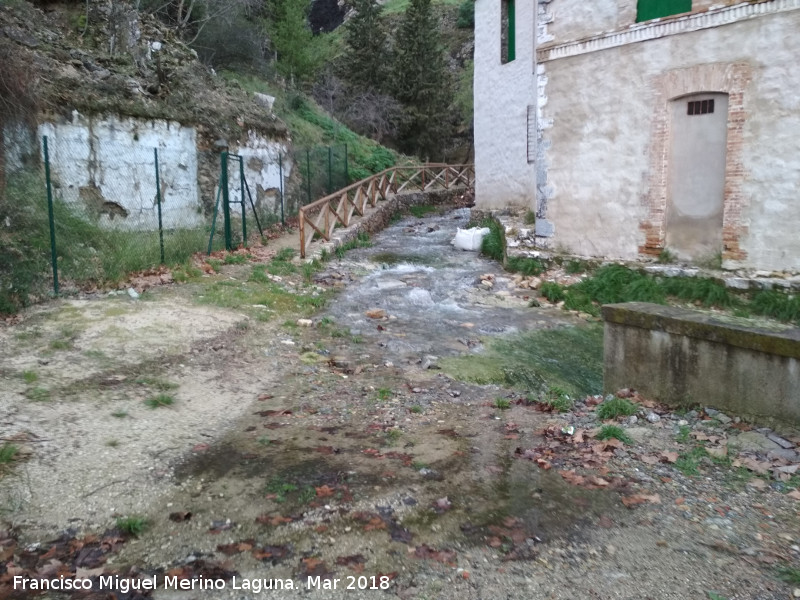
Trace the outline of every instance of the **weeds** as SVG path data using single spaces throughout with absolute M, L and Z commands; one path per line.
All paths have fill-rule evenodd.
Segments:
M 139 517 L 126 517 L 122 518 L 118 518 L 116 522 L 116 527 L 125 534 L 139 537 L 138 536 L 143 533 L 147 526 L 147 522 L 146 519 Z
M 660 251 L 657 261 L 661 264 L 674 264 L 677 260 L 677 256 L 671 251 L 667 248 L 665 248 Z
M 512 257 L 507 260 L 506 270 L 513 273 L 519 273 L 525 276 L 532 276 L 539 275 L 545 271 L 545 265 L 537 259 L 522 257 Z
M 633 415 L 637 412 L 638 408 L 635 404 L 626 399 L 615 397 L 602 403 L 597 408 L 597 415 L 600 420 L 604 420 L 615 419 L 621 416 L 629 416 Z
M 205 262 L 210 266 L 215 273 L 219 273 L 221 269 L 222 264 L 223 264 L 221 260 L 213 258 L 207 258 Z
M 496 398 L 494 402 L 495 407 L 501 410 L 506 410 L 511 408 L 511 403 L 508 399 L 502 398 Z
M 398 429 L 389 429 L 385 434 L 386 444 L 390 446 L 395 444 L 399 440 L 403 433 Z
M 173 397 L 169 395 L 165 394 L 159 394 L 150 398 L 145 401 L 145 405 L 152 409 L 171 406 L 173 405 L 175 401 Z
M 27 370 L 22 373 L 22 377 L 25 383 L 29 384 L 33 384 L 38 380 L 38 376 L 36 372 Z
M 685 425 L 681 425 L 679 429 L 676 439 L 679 443 L 687 443 L 689 440 L 689 436 L 691 431 L 690 427 Z
M 567 412 L 572 409 L 573 402 L 569 395 L 561 387 L 550 387 L 546 395 L 541 403 L 550 407 L 553 411 L 561 413 Z
M 410 412 L 414 414 L 420 414 L 423 412 L 423 408 L 419 405 L 412 405 L 409 409 Z
M 25 396 L 29 399 L 35 402 L 42 402 L 50 400 L 50 392 L 48 389 L 40 387 L 34 387 L 36 388 L 31 388 L 25 391 Z
M 564 288 L 556 282 L 545 282 L 540 285 L 539 291 L 540 295 L 546 298 L 550 302 L 554 304 L 566 299 L 566 294 Z
M 18 453 L 19 449 L 16 445 L 9 443 L 4 443 L 0 448 L 0 465 L 8 464 L 13 460 Z
M 435 212 L 438 210 L 436 206 L 430 205 L 417 205 L 409 207 L 408 212 L 413 216 L 417 218 L 424 218 L 427 214 Z
M 150 376 L 141 376 L 136 378 L 135 383 L 154 388 L 160 391 L 167 391 L 177 389 L 180 385 L 161 378 Z
M 524 223 L 527 225 L 535 225 L 536 219 L 536 215 L 534 211 L 530 210 L 528 210 L 525 215 L 524 218 Z
M 493 219 L 485 219 L 480 226 L 489 228 L 490 232 L 483 238 L 481 246 L 481 253 L 486 256 L 495 260 L 502 262 L 505 254 L 505 237 L 503 228 L 498 222 Z
M 782 566 L 777 569 L 777 573 L 779 578 L 783 581 L 795 585 L 800 585 L 800 568 L 786 566 Z
M 587 271 L 587 265 L 584 261 L 578 260 L 570 260 L 565 267 L 565 272 L 568 274 L 578 274 Z
M 677 460 L 674 464 L 675 468 L 677 469 L 686 476 L 695 476 L 699 474 L 699 465 L 701 460 L 709 455 L 702 446 L 696 446 L 689 451 L 681 454 L 680 454 Z
M 286 495 L 298 490 L 297 486 L 282 479 L 276 476 L 271 479 L 266 485 L 265 489 L 268 494 L 274 495 L 274 500 L 278 503 L 284 503 L 286 500 Z
M 129 416 L 127 412 L 123 411 L 116 411 L 112 413 L 111 412 L 111 416 L 122 419 L 123 418 L 125 418 Z
M 224 264 L 228 265 L 232 265 L 245 264 L 250 260 L 251 256 L 248 254 L 239 254 L 227 253 L 224 258 Z
M 377 390 L 377 399 L 380 401 L 386 401 L 392 397 L 392 390 L 387 388 L 381 388 Z
M 632 445 L 634 442 L 625 432 L 621 427 L 613 425 L 603 425 L 596 436 L 597 439 L 601 440 L 616 439 L 623 442 L 625 444 Z
M 764 290 L 756 293 L 753 297 L 749 307 L 754 313 L 778 319 L 784 321 L 794 322 L 800 325 L 800 297 L 787 295 L 773 290 Z

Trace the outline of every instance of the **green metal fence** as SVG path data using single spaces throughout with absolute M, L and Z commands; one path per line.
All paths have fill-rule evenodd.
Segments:
M 282 191 L 285 216 L 296 215 L 299 208 L 350 184 L 348 172 L 348 149 L 346 144 L 333 146 L 306 148 L 300 148 L 282 156 L 282 164 L 291 164 L 291 170 L 283 172 L 284 185 Z
M 52 291 L 57 294 L 64 289 L 89 288 L 125 279 L 131 273 L 188 263 L 193 255 L 255 244 L 264 228 L 277 223 L 290 224 L 300 207 L 349 184 L 347 146 L 305 148 L 274 155 L 249 150 L 250 154 L 182 151 L 143 131 L 141 140 L 124 135 L 89 139 L 80 130 L 54 129 L 38 141 L 31 137 L 30 161 L 10 167 L 0 160 L 0 216 L 4 228 L 0 236 L 5 252 L 0 259 L 0 313 L 9 311 L 42 294 L 47 281 L 43 272 L 52 270 Z

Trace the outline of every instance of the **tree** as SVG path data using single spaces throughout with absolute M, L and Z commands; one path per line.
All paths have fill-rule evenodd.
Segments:
M 208 24 L 223 19 L 227 20 L 243 13 L 247 14 L 258 9 L 260 4 L 260 0 L 137 0 L 136 8 L 154 14 L 167 23 L 173 26 L 181 38 L 188 43 L 194 42 Z
M 448 106 L 451 95 L 451 78 L 446 66 L 443 48 L 439 45 L 440 31 L 431 8 L 431 0 L 411 0 L 396 35 L 393 65 L 394 96 L 405 106 L 405 117 L 401 132 L 401 142 L 407 149 L 423 157 L 439 156 L 444 141 L 452 128 Z
M 345 40 L 346 46 L 343 75 L 355 88 L 376 93 L 386 89 L 388 48 L 386 26 L 381 13 L 381 9 L 376 0 L 355 0 L 353 7 L 357 13 L 345 25 Z
M 310 0 L 270 0 L 269 15 L 267 22 L 267 29 L 272 46 L 277 56 L 277 69 L 280 74 L 291 80 L 305 81 L 312 77 L 326 58 L 318 37 L 313 37 L 307 18 Z

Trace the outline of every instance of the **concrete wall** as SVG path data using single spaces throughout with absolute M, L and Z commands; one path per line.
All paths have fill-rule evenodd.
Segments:
M 645 396 L 668 404 L 689 405 L 697 403 L 749 417 L 800 424 L 800 330 L 793 328 L 765 330 L 726 321 L 695 311 L 642 303 L 630 303 L 603 306 L 605 324 L 604 345 L 604 389 L 611 394 L 622 388 L 636 389 Z
M 39 141 L 43 135 L 48 136 L 51 171 L 55 194 L 59 198 L 97 216 L 101 224 L 108 227 L 131 229 L 156 229 L 158 222 L 153 148 L 158 148 L 162 202 L 162 219 L 165 228 L 197 227 L 204 224 L 213 205 L 219 170 L 219 149 L 207 149 L 200 143 L 195 129 L 175 122 L 111 116 L 103 117 L 86 117 L 74 111 L 71 119 L 41 123 L 38 129 Z M 241 144 L 231 143 L 230 150 L 244 156 L 245 175 L 254 201 L 271 211 L 279 211 L 279 155 L 286 150 L 281 142 L 267 139 L 251 131 Z M 231 200 L 239 200 L 239 166 L 231 163 Z M 284 176 L 288 177 L 292 166 L 284 160 Z
M 555 225 L 555 233 L 548 245 L 583 255 L 636 259 L 644 253 L 656 254 L 664 244 L 664 214 L 670 120 L 667 108 L 670 100 L 684 94 L 704 92 L 730 93 L 724 244 L 725 266 L 781 270 L 800 270 L 800 237 L 795 233 L 800 214 L 797 190 L 800 186 L 800 71 L 794 67 L 800 50 L 800 2 L 783 0 L 781 12 L 746 17 L 714 27 L 687 31 L 640 42 L 632 40 L 593 51 L 568 49 L 560 55 L 544 49 L 539 69 L 546 80 L 542 113 L 542 142 L 539 187 L 546 191 L 544 216 Z M 600 28 L 613 24 L 613 2 L 602 1 L 596 15 L 583 19 Z M 571 0 L 555 0 L 547 7 L 553 17 L 547 28 L 548 36 L 560 31 L 557 16 L 575 3 Z M 562 24 L 560 35 L 580 35 L 584 33 Z M 595 3 L 581 12 L 594 13 Z M 482 151 L 476 136 L 476 156 Z M 569 18 L 580 21 L 577 12 Z
M 497 0 L 475 0 L 474 121 L 476 182 L 476 205 L 483 209 L 504 208 L 510 206 L 533 209 L 535 205 L 535 172 L 533 162 L 528 163 L 528 105 L 535 106 L 534 59 L 534 2 L 516 1 L 516 59 L 506 64 L 501 64 L 501 2 Z

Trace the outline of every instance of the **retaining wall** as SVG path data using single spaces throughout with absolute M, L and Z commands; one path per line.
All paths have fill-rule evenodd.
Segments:
M 605 323 L 604 346 L 604 389 L 611 393 L 623 388 L 632 388 L 651 398 L 670 404 L 684 405 L 699 404 L 733 412 L 746 417 L 800 424 L 800 329 L 778 325 L 753 326 L 749 321 L 678 308 L 645 303 L 626 303 L 603 306 L 602 313 Z

